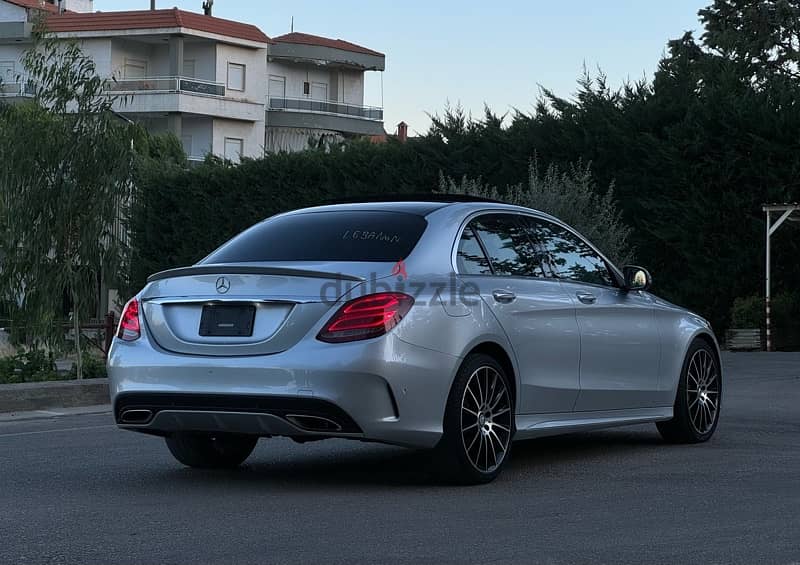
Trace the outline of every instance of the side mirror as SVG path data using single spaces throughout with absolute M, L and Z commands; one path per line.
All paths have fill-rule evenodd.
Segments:
M 639 290 L 648 290 L 651 286 L 652 282 L 652 278 L 649 272 L 644 268 L 637 266 L 624 266 L 623 271 L 625 282 L 625 289 L 630 291 Z

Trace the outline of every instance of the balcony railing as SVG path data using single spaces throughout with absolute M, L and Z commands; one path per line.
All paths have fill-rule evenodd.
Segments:
M 338 102 L 323 100 L 316 100 L 308 98 L 301 98 L 279 97 L 269 96 L 269 110 L 278 110 L 321 113 L 353 117 L 375 121 L 383 121 L 383 109 L 378 107 L 363 106 Z
M 112 93 L 174 93 L 179 92 L 206 96 L 225 97 L 225 84 L 185 77 L 146 77 L 135 79 L 113 79 L 106 81 L 105 91 Z
M 4 82 L 0 83 L 0 97 L 33 97 L 36 92 L 36 87 L 35 83 L 29 80 L 19 80 L 15 82 Z

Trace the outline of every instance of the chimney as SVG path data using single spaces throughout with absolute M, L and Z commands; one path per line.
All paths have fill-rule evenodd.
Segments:
M 204 0 L 202 7 L 203 11 L 206 16 L 212 16 L 212 12 L 214 0 Z
M 151 0 L 150 3 L 150 10 L 156 10 L 156 0 Z
M 62 14 L 65 10 L 65 0 L 57 0 L 57 10 L 59 14 Z
M 406 143 L 408 136 L 408 124 L 401 120 L 397 127 L 397 134 L 398 140 L 402 143 Z

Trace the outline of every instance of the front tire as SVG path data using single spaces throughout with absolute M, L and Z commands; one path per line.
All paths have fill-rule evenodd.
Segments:
M 258 440 L 258 436 L 254 436 L 235 434 L 205 434 L 180 432 L 165 438 L 167 446 L 174 457 L 183 464 L 195 468 L 235 468 L 247 459 L 254 449 Z
M 712 437 L 719 421 L 722 391 L 722 377 L 718 359 L 713 349 L 705 341 L 698 339 L 693 342 L 688 351 L 682 370 L 674 406 L 674 414 L 671 420 L 657 423 L 657 427 L 664 440 L 673 443 L 703 443 Z
M 447 402 L 443 425 L 443 436 L 436 450 L 438 471 L 447 481 L 459 484 L 485 484 L 495 479 L 509 458 L 514 428 L 513 400 L 508 378 L 502 366 L 492 357 L 482 354 L 472 354 L 467 357 L 458 371 Z

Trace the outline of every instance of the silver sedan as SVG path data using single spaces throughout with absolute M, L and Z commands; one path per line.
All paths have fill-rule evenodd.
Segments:
M 338 437 L 430 449 L 435 466 L 447 479 L 462 483 L 484 483 L 496 477 L 509 458 L 513 440 L 652 421 L 669 442 L 704 442 L 712 436 L 719 420 L 722 379 L 718 346 L 708 321 L 649 293 L 650 275 L 641 267 L 617 268 L 577 232 L 555 218 L 533 210 L 493 202 L 423 201 L 346 204 L 303 209 L 271 217 L 230 240 L 197 264 L 155 274 L 125 308 L 108 360 L 114 414 L 121 428 L 164 437 L 174 457 L 192 467 L 236 467 L 250 455 L 259 437 L 288 436 L 299 442 Z

